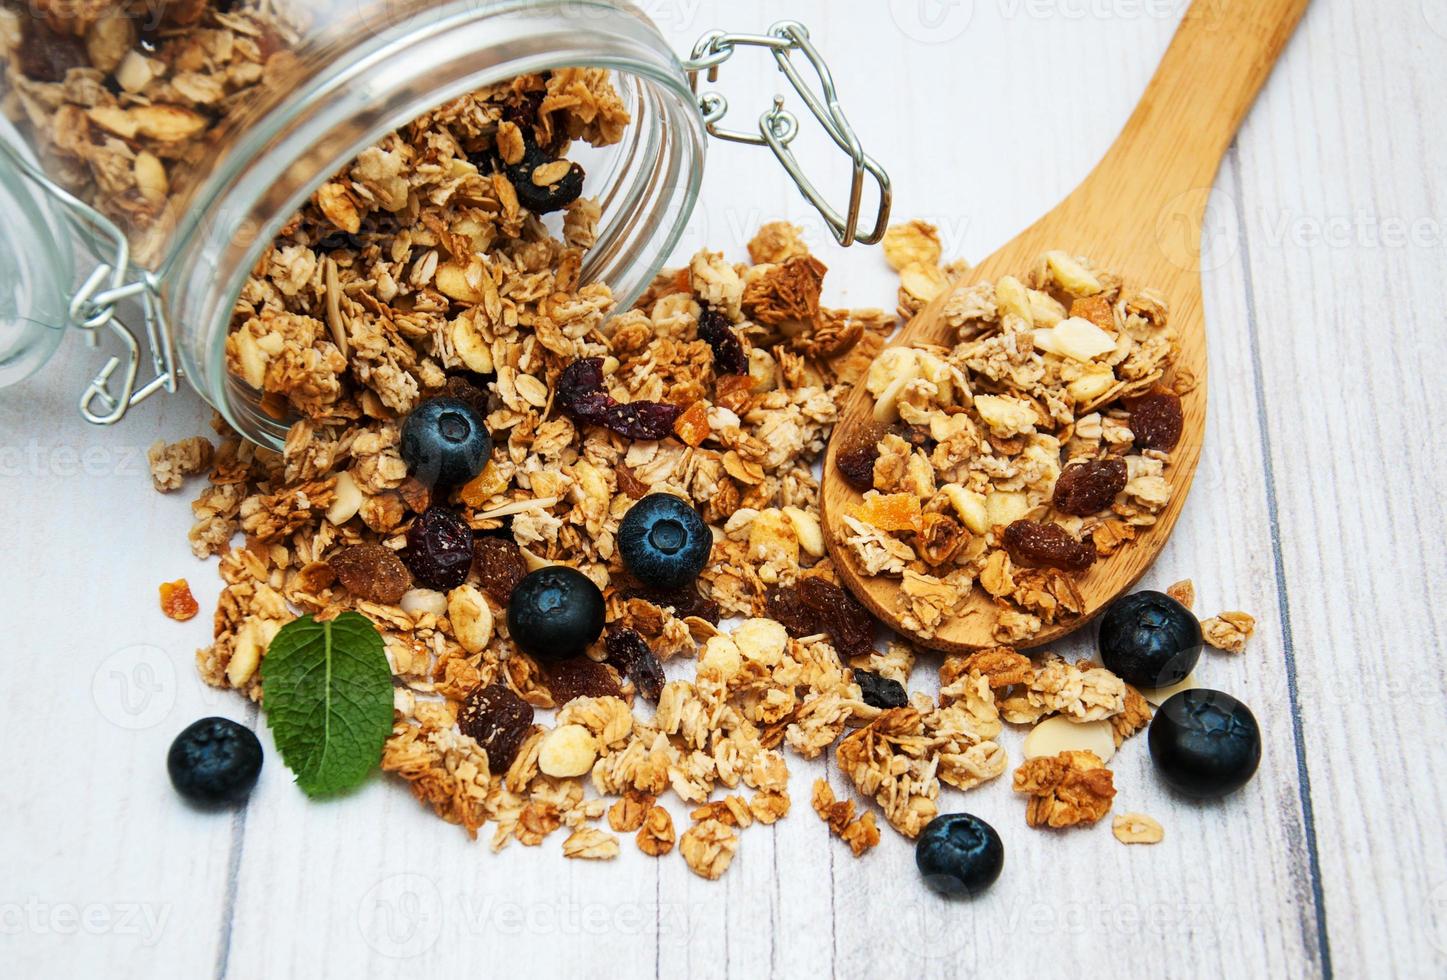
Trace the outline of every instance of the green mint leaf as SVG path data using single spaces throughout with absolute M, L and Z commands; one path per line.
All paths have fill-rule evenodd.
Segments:
M 298 786 L 310 797 L 332 795 L 358 785 L 379 765 L 385 741 L 392 729 L 393 685 L 381 635 L 371 621 L 357 612 L 346 612 L 325 623 L 306 614 L 283 627 L 270 644 L 262 664 L 263 706 L 283 761 L 295 774 Z

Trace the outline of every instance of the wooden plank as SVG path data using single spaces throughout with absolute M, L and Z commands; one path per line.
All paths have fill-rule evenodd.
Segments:
M 1440 743 L 1444 689 L 1439 609 L 1447 592 L 1443 550 L 1433 540 L 1443 524 L 1441 360 L 1447 349 L 1439 313 L 1447 302 L 1442 283 L 1442 156 L 1447 140 L 1426 105 L 1443 86 L 1447 33 L 1434 7 L 1399 0 L 1364 11 L 1342 3 L 1314 9 L 1298 55 L 1312 70 L 1288 76 L 1249 123 L 1239 153 L 1253 333 L 1270 490 L 1274 571 L 1288 598 L 1276 626 L 1295 658 L 1333 965 L 1343 975 L 1439 976 L 1447 961 L 1447 849 L 1437 828 L 1447 764 Z

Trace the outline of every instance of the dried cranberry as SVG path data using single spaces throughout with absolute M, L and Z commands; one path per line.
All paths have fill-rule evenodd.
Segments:
M 860 655 L 873 649 L 875 623 L 868 610 L 843 588 L 823 578 L 813 577 L 802 580 L 797 587 L 800 599 L 804 605 L 811 609 L 839 652 L 847 656 Z
M 1064 468 L 1057 480 L 1053 494 L 1053 506 L 1062 513 L 1078 516 L 1088 516 L 1108 508 L 1127 483 L 1127 465 L 1118 457 L 1107 458 L 1074 463 Z
M 407 546 L 401 553 L 401 557 L 416 580 L 426 587 L 441 591 L 447 591 L 463 584 L 473 561 L 473 530 L 457 512 L 438 506 L 432 506 L 415 520 L 407 534 Z
M 1004 545 L 1012 560 L 1021 565 L 1051 567 L 1071 572 L 1082 572 L 1093 564 L 1097 556 L 1096 548 L 1092 537 L 1078 540 L 1057 524 L 1023 520 L 1018 520 L 1009 525 L 1004 532 Z
M 546 681 L 548 689 L 557 705 L 561 706 L 579 697 L 595 698 L 608 696 L 621 697 L 622 692 L 618 678 L 607 664 L 597 662 L 586 656 L 577 656 L 551 663 L 546 666 Z
M 411 586 L 411 577 L 406 566 L 393 550 L 378 544 L 359 544 L 344 548 L 327 563 L 346 589 L 353 595 L 361 599 L 384 604 L 396 604 Z
M 726 315 L 716 310 L 708 309 L 699 317 L 698 334 L 712 349 L 715 372 L 719 374 L 748 375 L 748 358 L 741 342 L 733 330 Z
M 479 577 L 481 587 L 498 603 L 505 606 L 509 603 L 513 590 L 527 573 L 526 563 L 518 545 L 511 539 L 493 536 L 476 537 L 473 545 L 474 565 Z
M 615 626 L 609 628 L 605 640 L 608 662 L 623 674 L 631 678 L 640 694 L 649 701 L 657 703 L 665 680 L 660 662 L 642 636 L 634 630 L 626 627 Z
M 637 401 L 623 404 L 614 404 L 605 410 L 599 422 L 608 429 L 633 440 L 652 441 L 663 439 L 672 434 L 674 424 L 683 411 L 679 406 L 649 401 Z
M 490 769 L 498 774 L 511 766 L 531 730 L 533 718 L 533 708 L 510 689 L 501 683 L 494 683 L 484 687 L 478 687 L 467 696 L 457 717 L 460 731 L 478 742 L 488 752 Z
M 1181 399 L 1173 392 L 1157 390 L 1129 401 L 1126 406 L 1130 413 L 1129 424 L 1134 437 L 1134 444 L 1137 449 L 1169 452 L 1176 446 L 1182 434 L 1184 422 Z
M 598 357 L 576 359 L 561 372 L 555 385 L 557 403 L 562 410 L 571 414 L 576 414 L 583 410 L 589 397 L 601 394 L 606 398 L 603 388 L 603 359 Z

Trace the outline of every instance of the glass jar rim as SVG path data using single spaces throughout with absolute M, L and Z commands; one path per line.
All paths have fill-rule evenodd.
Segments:
M 259 258 L 283 225 L 322 183 L 370 145 L 422 113 L 470 91 L 524 74 L 574 67 L 605 67 L 633 80 L 654 114 L 640 158 L 651 162 L 621 193 L 618 226 L 600 229 L 600 240 L 583 269 L 585 277 L 607 281 L 623 307 L 647 286 L 682 235 L 701 186 L 706 131 L 683 68 L 656 27 L 636 9 L 606 0 L 517 0 L 481 5 L 475 0 L 454 0 L 373 35 L 244 130 L 192 196 L 201 206 L 180 218 L 159 269 L 164 298 L 178 329 L 193 333 L 198 342 L 178 344 L 182 368 L 200 394 L 240 433 L 276 448 L 283 443 L 287 426 L 251 405 L 225 368 L 225 342 L 234 302 Z M 630 248 L 607 240 L 610 233 L 638 238 L 648 231 L 647 258 L 640 261 Z M 638 228 L 638 221 L 662 221 L 662 228 Z

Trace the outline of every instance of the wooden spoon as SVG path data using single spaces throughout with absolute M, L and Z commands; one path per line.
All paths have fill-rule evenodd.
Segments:
M 1119 273 L 1131 287 L 1156 287 L 1169 298 L 1171 321 L 1181 338 L 1175 376 L 1193 375 L 1197 385 L 1183 397 L 1185 429 L 1165 471 L 1172 494 L 1156 525 L 1075 580 L 1087 608 L 1081 617 L 1044 628 L 1028 645 L 1047 642 L 1079 627 L 1139 580 L 1164 545 L 1182 507 L 1198 461 L 1204 436 L 1207 358 L 1200 278 L 1202 222 L 1216 171 L 1245 114 L 1307 6 L 1308 0 L 1196 0 L 1188 11 L 1145 94 L 1111 149 L 1083 183 L 1054 209 L 974 268 L 963 283 L 1023 275 L 1044 252 L 1055 249 L 1090 257 L 1099 268 Z M 843 543 L 846 531 L 842 518 L 861 498 L 839 474 L 834 459 L 857 429 L 872 422 L 873 399 L 861 385 L 847 404 L 825 457 L 821 509 L 826 540 L 842 582 L 882 620 L 903 634 L 896 601 L 900 578 L 865 576 Z M 942 625 L 936 636 L 915 641 L 946 652 L 991 647 L 996 611 L 990 598 L 977 586 L 963 614 Z M 955 344 L 940 312 L 952 289 L 915 315 L 890 344 Z

